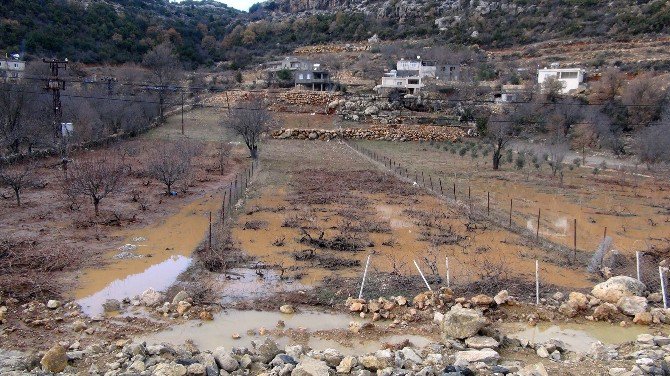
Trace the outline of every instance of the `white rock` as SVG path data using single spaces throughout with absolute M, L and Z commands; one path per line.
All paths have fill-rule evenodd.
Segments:
M 616 276 L 594 286 L 592 290 L 592 295 L 601 300 L 612 303 L 617 303 L 622 296 L 640 296 L 646 290 L 646 286 L 641 282 L 634 278 L 626 276 Z
M 471 363 L 482 362 L 488 364 L 495 364 L 500 357 L 498 353 L 491 349 L 483 349 L 479 350 L 469 350 L 456 352 L 455 359 L 455 365 L 460 366 L 466 366 Z
M 497 348 L 500 344 L 493 338 L 485 336 L 474 336 L 466 339 L 465 344 L 470 348 L 477 349 L 492 348 Z
M 58 300 L 49 300 L 47 303 L 47 308 L 51 309 L 55 309 L 60 307 L 62 305 L 60 301 Z

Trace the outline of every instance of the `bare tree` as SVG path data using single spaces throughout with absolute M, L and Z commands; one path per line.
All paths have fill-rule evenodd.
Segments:
M 274 122 L 274 120 L 263 101 L 259 99 L 255 99 L 241 104 L 235 109 L 222 121 L 222 126 L 231 130 L 242 137 L 249 150 L 251 158 L 256 159 L 258 156 L 258 144 L 263 133 L 269 131 Z
M 600 80 L 597 81 L 592 85 L 591 92 L 589 99 L 592 103 L 603 103 L 613 101 L 620 93 L 624 85 L 624 77 L 618 68 L 610 68 L 601 74 Z
M 561 124 L 556 124 L 550 131 L 544 146 L 544 150 L 548 156 L 549 165 L 554 176 L 560 172 L 562 183 L 563 171 L 563 162 L 569 150 L 569 146 L 568 139 L 564 133 Z
M 181 72 L 179 61 L 172 51 L 172 46 L 168 43 L 162 43 L 145 54 L 143 60 L 143 64 L 151 73 L 152 81 L 155 86 L 152 89 L 158 94 L 158 107 L 160 120 L 164 121 L 164 114 L 166 107 L 166 103 L 170 93 L 174 90 L 174 85 L 178 82 Z
M 646 128 L 640 134 L 637 144 L 638 155 L 641 162 L 645 163 L 649 166 L 662 162 L 666 162 L 670 161 L 670 123 L 662 123 L 657 125 Z
M 650 73 L 644 73 L 639 75 L 625 86 L 623 91 L 621 100 L 624 105 L 628 106 L 628 127 L 633 129 L 646 127 L 660 118 L 664 104 L 667 100 L 667 91 L 659 81 L 659 78 Z
M 32 186 L 35 184 L 35 175 L 34 173 L 36 165 L 31 161 L 23 163 L 19 166 L 0 165 L 0 186 L 5 186 L 12 189 L 16 200 L 17 206 L 21 207 L 21 194 L 23 190 Z
M 75 161 L 67 179 L 65 183 L 65 190 L 67 195 L 73 198 L 84 196 L 90 198 L 93 204 L 96 216 L 99 216 L 99 205 L 102 200 L 108 196 L 120 190 L 123 184 L 124 172 L 123 166 L 116 158 L 104 156 L 87 156 Z
M 151 155 L 148 164 L 148 174 L 163 184 L 166 190 L 166 195 L 171 195 L 173 186 L 177 183 L 187 178 L 192 168 L 192 159 L 195 153 L 193 148 L 189 145 L 183 142 L 176 142 L 162 145 L 157 147 Z
M 225 175 L 225 168 L 231 155 L 232 147 L 228 142 L 222 140 L 217 150 L 217 156 L 218 168 L 221 175 Z
M 493 148 L 492 161 L 493 170 L 498 170 L 499 168 L 502 157 L 502 153 L 509 143 L 513 138 L 515 134 L 514 128 L 511 122 L 507 119 L 504 118 L 490 117 L 486 126 L 486 139 Z

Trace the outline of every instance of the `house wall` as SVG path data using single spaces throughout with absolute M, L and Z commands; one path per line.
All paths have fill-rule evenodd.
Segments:
M 584 81 L 584 71 L 581 69 L 542 69 L 538 71 L 538 84 L 542 85 L 546 80 L 552 77 L 563 83 L 563 88 L 561 92 L 562 94 L 566 94 L 571 91 L 578 89 L 580 84 Z
M 17 60 L 0 60 L 0 75 L 4 77 L 17 78 L 22 77 L 25 70 L 25 62 Z

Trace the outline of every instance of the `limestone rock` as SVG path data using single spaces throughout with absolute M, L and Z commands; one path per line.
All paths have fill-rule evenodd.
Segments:
M 520 370 L 519 369 L 518 375 L 521 376 L 549 376 L 549 375 L 546 369 L 542 363 L 536 363 L 538 364 L 529 365 Z
M 187 368 L 183 365 L 172 362 L 170 363 L 161 363 L 157 365 L 152 375 L 157 376 L 182 376 L 187 374 Z
M 634 316 L 639 313 L 645 312 L 647 308 L 647 301 L 645 297 L 637 296 L 622 296 L 617 303 L 617 307 L 625 314 L 629 316 Z
M 499 346 L 499 342 L 493 338 L 485 336 L 473 336 L 465 340 L 465 343 L 468 347 L 473 349 L 496 348 Z
M 285 304 L 287 305 L 282 305 L 279 310 L 280 310 L 281 313 L 287 314 L 291 314 L 295 313 L 295 310 L 293 306 L 289 304 Z
M 642 325 L 649 325 L 653 322 L 653 318 L 651 313 L 649 312 L 640 312 L 636 314 L 635 315 L 633 321 L 635 324 Z
M 183 290 L 182 290 L 175 295 L 172 300 L 172 304 L 175 305 L 182 301 L 187 301 L 189 298 L 189 296 L 187 292 Z
M 445 315 L 440 327 L 443 341 L 454 338 L 457 339 L 462 339 L 474 336 L 484 327 L 488 324 L 487 319 L 483 316 L 481 312 L 471 309 L 462 308 L 460 305 L 455 305 Z
M 634 278 L 626 276 L 616 276 L 594 286 L 592 290 L 592 295 L 601 300 L 612 303 L 616 303 L 624 296 L 640 296 L 646 290 L 646 286 L 641 282 Z
M 614 319 L 618 313 L 617 307 L 613 304 L 605 302 L 598 306 L 594 311 L 593 315 L 594 319 L 601 321 L 606 321 Z
M 191 304 L 189 302 L 185 301 L 180 301 L 177 305 L 177 306 L 176 310 L 179 315 L 183 315 L 191 308 Z
M 455 365 L 466 365 L 471 363 L 482 362 L 490 365 L 497 363 L 500 357 L 498 353 L 491 349 L 482 349 L 480 350 L 469 350 L 456 352 L 455 357 Z
M 487 295 L 483 294 L 479 294 L 471 298 L 471 303 L 475 305 L 482 306 L 490 306 L 494 301 L 494 299 Z
M 59 345 L 55 345 L 47 351 L 39 363 L 42 365 L 43 370 L 50 372 L 55 373 L 63 372 L 66 368 L 68 359 L 66 354 L 66 350 L 63 346 Z
M 163 301 L 163 294 L 159 292 L 154 290 L 153 288 L 149 288 L 143 292 L 140 296 L 140 301 L 146 306 L 151 307 L 155 306 L 159 304 Z
M 329 376 L 330 369 L 326 363 L 322 361 L 307 357 L 304 357 L 293 370 L 291 373 L 291 376 Z
M 49 300 L 46 305 L 48 309 L 54 309 L 58 308 L 63 304 L 58 300 Z
M 568 300 L 568 304 L 572 305 L 575 309 L 579 310 L 583 310 L 588 308 L 589 301 L 585 294 L 577 292 L 571 292 L 569 295 Z
M 339 373 L 348 374 L 350 373 L 352 368 L 356 366 L 358 363 L 357 358 L 351 356 L 347 356 L 342 359 L 342 360 L 338 366 L 336 367 L 336 371 Z
M 280 353 L 280 350 L 275 342 L 267 338 L 264 342 L 257 346 L 256 351 L 260 362 L 267 363 L 271 361 L 276 355 Z
M 206 368 L 203 364 L 199 363 L 192 363 L 194 364 L 190 364 L 187 368 L 187 374 L 197 376 L 206 374 Z
M 510 298 L 509 294 L 507 290 L 501 290 L 499 293 L 494 296 L 494 300 L 497 305 L 502 305 L 508 302 Z

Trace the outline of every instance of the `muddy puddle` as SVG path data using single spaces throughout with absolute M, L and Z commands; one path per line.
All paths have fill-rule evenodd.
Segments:
M 265 297 L 284 292 L 303 290 L 309 287 L 300 282 L 292 280 L 282 280 L 280 272 L 270 269 L 257 270 L 251 269 L 236 268 L 229 270 L 218 278 L 225 281 L 225 287 L 222 293 L 222 304 L 228 304 L 243 301 L 249 301 Z
M 121 299 L 137 295 L 149 288 L 160 290 L 167 289 L 190 264 L 190 255 L 206 235 L 209 224 L 208 216 L 210 211 L 216 211 L 220 203 L 220 197 L 210 196 L 187 204 L 177 213 L 158 224 L 138 229 L 118 231 L 114 236 L 124 239 L 117 248 L 107 253 L 105 257 L 107 263 L 102 267 L 85 270 L 80 277 L 78 289 L 74 293 L 75 297 L 85 313 L 89 315 L 97 315 L 103 313 L 102 304 L 109 299 Z
M 215 315 L 214 321 L 204 322 L 198 321 L 175 325 L 165 330 L 139 337 L 134 340 L 141 342 L 145 340 L 148 344 L 165 343 L 182 344 L 189 339 L 201 350 L 213 350 L 218 347 L 224 347 L 228 349 L 235 347 L 250 347 L 252 341 L 259 341 L 269 338 L 277 342 L 280 347 L 287 345 L 299 343 L 315 349 L 334 348 L 347 355 L 351 355 L 374 351 L 379 349 L 383 343 L 399 343 L 407 339 L 415 345 L 424 346 L 433 341 L 429 338 L 416 335 L 391 335 L 374 340 L 360 340 L 356 338 L 349 338 L 347 329 L 351 321 L 363 322 L 362 318 L 347 315 L 316 312 L 304 312 L 288 315 L 277 312 L 245 311 L 231 310 Z M 286 330 L 294 329 L 308 334 L 304 340 L 295 340 L 283 335 L 281 331 L 274 330 L 279 320 L 284 321 Z M 257 334 L 261 328 L 268 329 L 268 334 L 262 336 Z M 345 335 L 323 335 L 330 332 L 337 333 L 344 331 Z M 238 334 L 242 337 L 236 340 L 232 338 L 233 334 Z
M 553 338 L 563 341 L 567 346 L 569 350 L 583 353 L 588 352 L 591 346 L 594 342 L 599 341 L 605 344 L 619 344 L 636 340 L 638 334 L 649 333 L 649 328 L 641 326 L 634 326 L 623 328 L 617 325 L 601 322 L 587 323 L 589 324 L 562 323 L 557 325 L 549 323 L 542 323 L 532 327 L 521 324 L 508 324 L 501 327 L 502 332 L 513 338 L 527 340 L 531 343 L 543 343 Z

